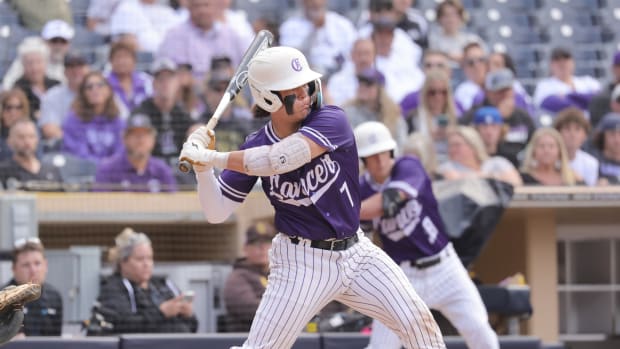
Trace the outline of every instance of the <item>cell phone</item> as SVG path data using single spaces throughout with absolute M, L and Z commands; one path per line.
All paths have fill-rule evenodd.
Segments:
M 183 300 L 187 302 L 192 302 L 194 298 L 194 294 L 195 294 L 193 290 L 188 290 L 183 293 Z

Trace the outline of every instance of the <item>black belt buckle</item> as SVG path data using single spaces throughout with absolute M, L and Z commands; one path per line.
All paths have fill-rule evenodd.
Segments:
M 435 258 L 426 260 L 418 262 L 419 261 L 412 263 L 414 267 L 418 268 L 419 269 L 425 269 L 433 266 L 437 264 L 441 261 L 441 257 L 439 256 L 438 256 Z
M 356 235 L 340 240 L 311 240 L 310 247 L 315 248 L 333 251 L 340 251 L 345 250 L 349 248 L 359 241 L 359 237 Z M 300 240 L 298 237 L 289 237 L 292 243 L 296 245 L 299 244 Z

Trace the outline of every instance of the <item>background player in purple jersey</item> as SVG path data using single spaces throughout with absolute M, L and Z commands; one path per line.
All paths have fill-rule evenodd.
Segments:
M 289 349 L 308 321 L 328 303 L 335 300 L 386 323 L 399 337 L 407 348 L 445 348 L 441 333 L 429 310 L 418 296 L 402 271 L 385 253 L 364 236 L 359 227 L 359 168 L 354 136 L 343 111 L 339 107 L 321 105 L 320 75 L 310 69 L 306 59 L 300 51 L 286 47 L 272 47 L 260 52 L 249 64 L 248 82 L 257 106 L 257 114 L 271 115 L 270 122 L 247 138 L 240 151 L 225 153 L 209 149 L 214 143 L 214 135 L 203 127 L 191 134 L 183 148 L 181 158 L 192 162 L 196 171 L 199 198 L 208 222 L 215 223 L 224 221 L 245 198 L 260 177 L 263 190 L 275 209 L 275 225 L 279 232 L 274 239 L 270 253 L 270 273 L 266 290 L 254 318 L 248 338 L 242 348 Z M 216 178 L 212 170 L 214 166 L 225 170 Z
M 359 156 L 364 164 L 366 171 L 360 178 L 360 193 L 362 201 L 360 216 L 363 221 L 372 221 L 373 230 L 378 232 L 385 252 L 399 264 L 420 296 L 430 308 L 436 309 L 446 316 L 464 338 L 470 349 L 499 349 L 497 336 L 489 325 L 486 309 L 476 288 L 450 242 L 439 213 L 437 202 L 432 190 L 431 181 L 417 157 L 405 156 L 395 159 L 396 144 L 386 126 L 379 122 L 365 122 L 354 129 Z M 402 348 L 399 338 L 380 322 L 375 320 L 369 347 L 383 349 Z

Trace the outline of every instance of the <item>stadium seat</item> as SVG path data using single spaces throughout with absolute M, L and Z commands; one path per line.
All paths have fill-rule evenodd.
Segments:
M 550 27 L 556 26 L 559 24 L 565 23 L 570 25 L 581 26 L 591 26 L 599 24 L 601 21 L 599 13 L 600 11 L 595 12 L 591 9 L 578 9 L 570 7 L 562 7 L 554 6 L 544 8 L 538 11 L 538 22 Z
M 602 28 L 595 26 L 588 27 L 584 26 L 565 24 L 549 27 L 549 33 L 551 42 L 560 44 L 571 47 L 575 44 L 599 44 L 604 42 L 604 37 Z
M 84 189 L 80 187 L 86 187 L 94 182 L 96 170 L 96 164 L 90 161 L 78 158 L 72 155 L 63 153 L 47 153 L 42 158 L 42 163 L 50 164 L 58 169 L 65 184 L 74 185 L 79 189 Z
M 94 32 L 90 31 L 84 26 L 76 25 L 75 30 L 75 35 L 72 41 L 72 46 L 79 49 L 82 48 L 95 48 L 105 44 L 105 37 L 101 35 Z
M 603 7 L 603 0 L 546 0 L 545 3 L 546 6 L 560 7 L 576 9 L 583 9 L 594 10 Z
M 86 14 L 87 11 L 90 4 L 90 0 L 67 0 L 73 14 Z
M 12 25 L 8 26 L 8 33 L 7 37 L 9 38 L 11 42 L 17 45 L 22 42 L 23 39 L 29 36 L 39 36 L 38 32 L 28 29 L 20 25 L 16 24 L 17 25 Z
M 539 28 L 529 27 L 511 27 L 507 25 L 502 25 L 495 30 L 486 31 L 486 39 L 490 42 L 502 42 L 506 43 L 508 48 L 512 44 L 519 44 L 526 45 L 546 43 L 547 39 L 544 33 Z

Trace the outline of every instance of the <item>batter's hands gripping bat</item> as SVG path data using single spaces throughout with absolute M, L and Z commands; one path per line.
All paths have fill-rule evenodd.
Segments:
M 239 65 L 227 87 L 223 96 L 206 126 L 207 129 L 213 131 L 219 119 L 224 111 L 232 101 L 247 83 L 248 65 L 251 59 L 255 57 L 257 53 L 270 46 L 273 41 L 273 34 L 267 30 L 260 30 L 244 54 Z M 187 160 L 181 160 L 179 163 L 179 169 L 183 172 L 189 172 L 191 165 Z

